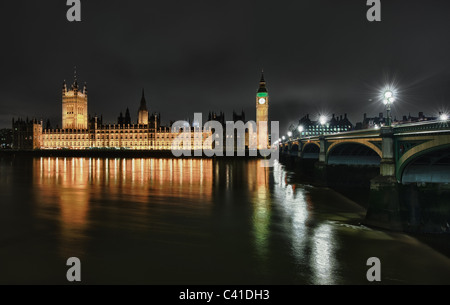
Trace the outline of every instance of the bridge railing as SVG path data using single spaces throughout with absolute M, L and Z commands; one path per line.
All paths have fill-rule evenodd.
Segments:
M 434 131 L 450 131 L 450 120 L 444 121 L 435 120 L 433 121 L 425 121 L 412 123 L 393 125 L 394 133 L 398 134 L 401 133 L 419 132 Z M 371 128 L 369 129 L 364 129 L 341 132 L 332 133 L 321 135 L 312 135 L 296 137 L 285 141 L 284 143 L 286 143 L 302 140 L 319 140 L 322 135 L 326 138 L 332 138 L 336 139 L 341 138 L 345 138 L 350 136 L 361 137 L 369 137 L 375 136 L 375 137 L 380 135 L 380 128 Z M 281 146 L 283 143 L 280 143 Z
M 366 137 L 368 136 L 372 137 L 375 136 L 379 136 L 380 132 L 380 129 L 370 128 L 372 129 L 364 129 L 348 131 L 331 133 L 327 133 L 322 135 L 312 135 L 297 137 L 293 137 L 289 140 L 285 140 L 286 144 L 288 142 L 292 142 L 300 140 L 319 140 L 322 136 L 326 138 L 335 138 L 354 136 L 362 136 Z
M 446 121 L 427 121 L 412 123 L 396 125 L 393 126 L 395 134 L 396 133 L 420 132 L 425 131 L 434 131 L 449 130 L 450 132 L 450 125 L 448 120 Z

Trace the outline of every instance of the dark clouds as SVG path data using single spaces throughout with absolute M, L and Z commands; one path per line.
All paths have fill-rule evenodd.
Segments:
M 373 116 L 383 110 L 382 104 L 368 100 L 376 97 L 377 89 L 386 80 L 398 82 L 402 95 L 393 112 L 398 115 L 423 111 L 430 115 L 445 107 L 450 97 L 450 68 L 448 31 L 450 25 L 448 1 L 382 1 L 382 22 L 370 23 L 364 18 L 367 10 L 365 0 L 319 1 L 112 1 L 82 1 L 82 23 L 68 23 L 65 18 L 65 1 L 47 1 L 10 1 L 1 4 L 2 70 L 0 77 L 0 127 L 9 127 L 12 115 L 51 117 L 53 122 L 60 122 L 60 91 L 62 80 L 72 81 L 73 65 L 78 66 L 79 80 L 89 82 L 89 113 L 103 114 L 106 121 L 114 122 L 119 112 L 129 106 L 134 119 L 139 104 L 141 88 L 145 88 L 150 111 L 161 111 L 163 121 L 191 117 L 194 111 L 224 110 L 229 118 L 233 109 L 246 111 L 248 118 L 255 119 L 254 97 L 258 84 L 259 70 L 264 67 L 271 97 L 270 119 L 281 120 L 282 129 L 308 112 L 348 113 L 353 122 L 360 120 L 364 111 Z

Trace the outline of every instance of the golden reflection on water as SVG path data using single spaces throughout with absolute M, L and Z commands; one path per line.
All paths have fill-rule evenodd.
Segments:
M 269 168 L 261 166 L 262 159 L 257 162 L 248 162 L 247 168 L 248 178 L 248 186 L 251 196 L 251 201 L 253 205 L 254 212 L 253 217 L 253 228 L 257 255 L 264 263 L 268 257 L 268 244 L 269 230 L 271 211 L 270 199 L 269 180 Z
M 61 255 L 68 258 L 74 254 L 69 251 L 76 248 L 80 253 L 89 237 L 85 232 L 90 226 L 89 215 L 93 201 L 102 201 L 106 192 L 108 198 L 122 202 L 127 202 L 151 204 L 171 203 L 171 200 L 178 199 L 188 200 L 195 199 L 203 203 L 207 203 L 211 201 L 213 183 L 212 160 L 193 159 L 189 160 L 175 159 L 136 159 L 82 158 L 48 158 L 33 159 L 33 177 L 40 206 L 39 212 L 43 217 L 59 219 L 59 224 L 61 231 Z M 141 205 L 136 205 L 136 209 L 141 208 L 144 214 L 146 208 Z
M 57 220 L 59 239 L 59 254 L 65 258 L 74 256 L 73 252 L 76 248 L 78 253 L 84 253 L 88 242 L 91 237 L 89 231 L 98 220 L 98 213 L 110 213 L 109 208 L 117 208 L 117 203 L 128 205 L 133 211 L 115 210 L 115 213 L 132 212 L 127 221 L 135 222 L 135 216 L 146 215 L 146 221 L 152 222 L 151 215 L 156 209 L 148 209 L 149 204 L 160 207 L 167 207 L 173 204 L 183 205 L 191 216 L 205 212 L 205 206 L 211 206 L 213 195 L 213 186 L 218 187 L 223 186 L 234 201 L 240 186 L 233 184 L 243 182 L 247 190 L 252 208 L 252 231 L 255 255 L 260 264 L 260 272 L 267 273 L 270 255 L 271 217 L 273 213 L 279 213 L 284 218 L 281 222 L 291 246 L 291 255 L 299 268 L 308 268 L 312 271 L 311 281 L 315 284 L 330 284 L 335 282 L 334 272 L 338 267 L 335 259 L 336 247 L 334 227 L 328 223 L 315 220 L 314 207 L 307 188 L 288 183 L 287 174 L 279 163 L 272 169 L 260 166 L 262 160 L 245 162 L 240 164 L 222 163 L 209 159 L 141 159 L 75 158 L 41 158 L 33 160 L 35 193 L 39 196 L 39 216 Z M 114 217 L 104 217 L 100 225 L 125 227 L 128 223 L 115 224 Z M 141 227 L 133 227 L 133 230 L 150 230 L 147 222 Z M 167 213 L 178 213 L 176 208 Z M 220 176 L 226 179 L 219 184 Z M 97 209 L 100 201 L 102 209 Z M 269 179 L 272 174 L 273 184 Z

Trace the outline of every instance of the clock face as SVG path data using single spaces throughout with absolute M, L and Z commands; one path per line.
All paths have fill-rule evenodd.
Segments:
M 260 98 L 259 100 L 259 104 L 263 104 L 267 101 L 263 98 Z

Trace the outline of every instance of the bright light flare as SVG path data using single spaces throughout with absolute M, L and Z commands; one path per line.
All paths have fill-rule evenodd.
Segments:
M 391 99 L 389 98 L 393 97 L 393 92 L 390 90 L 388 90 L 384 92 L 384 98 L 387 99 Z
M 381 88 L 380 87 L 379 94 L 379 100 L 383 102 L 384 105 L 392 104 L 394 101 L 398 100 L 398 90 L 394 84 L 388 84 Z

